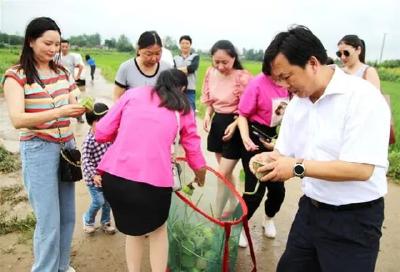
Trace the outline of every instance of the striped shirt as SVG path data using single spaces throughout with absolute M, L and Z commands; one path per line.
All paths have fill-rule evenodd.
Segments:
M 66 74 L 61 70 L 57 73 L 53 72 L 49 75 L 45 76 L 38 74 L 45 87 L 44 89 L 39 83 L 27 84 L 25 74 L 23 70 L 18 70 L 18 66 L 14 66 L 7 70 L 4 77 L 4 80 L 9 77 L 14 79 L 23 88 L 25 97 L 24 101 L 26 113 L 33 113 L 45 111 L 60 107 L 69 103 L 69 94 L 77 88 L 73 79 Z M 70 124 L 70 119 L 67 117 L 60 117 L 60 118 L 29 128 L 24 128 L 20 130 L 20 140 L 23 141 L 29 140 L 36 137 L 53 142 L 67 142 L 73 138 L 73 133 Z

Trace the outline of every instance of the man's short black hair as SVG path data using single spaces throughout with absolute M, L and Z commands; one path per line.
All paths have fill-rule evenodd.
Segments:
M 65 39 L 61 39 L 61 43 L 65 43 L 69 44 L 70 43 L 69 40 Z
M 265 51 L 262 69 L 263 73 L 267 75 L 271 75 L 271 64 L 278 54 L 281 53 L 286 57 L 291 65 L 296 65 L 304 68 L 312 55 L 322 64 L 326 64 L 327 60 L 327 53 L 321 41 L 305 26 L 296 25 L 289 28 L 288 31 L 278 33 Z

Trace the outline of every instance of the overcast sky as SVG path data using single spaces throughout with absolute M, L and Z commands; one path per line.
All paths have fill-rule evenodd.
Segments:
M 400 0 L 390 0 L 369 1 L 363 0 L 266 0 L 155 0 L 143 1 L 127 0 L 15 0 L 0 0 L 0 32 L 23 35 L 27 23 L 33 18 L 39 16 L 50 16 L 59 24 L 64 36 L 99 33 L 102 39 L 116 37 L 124 33 L 134 44 L 142 32 L 148 30 L 157 30 L 161 36 L 170 36 L 177 40 L 183 34 L 189 34 L 193 40 L 193 48 L 209 49 L 216 40 L 229 38 L 239 50 L 243 48 L 265 49 L 275 35 L 293 24 L 301 24 L 310 28 L 322 41 L 330 56 L 334 57 L 338 40 L 346 34 L 357 34 L 366 41 L 367 60 L 379 60 L 384 33 L 387 33 L 382 59 L 400 59 Z

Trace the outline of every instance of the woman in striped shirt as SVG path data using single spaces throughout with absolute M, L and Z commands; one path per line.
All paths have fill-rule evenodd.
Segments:
M 26 28 L 25 38 L 19 64 L 7 70 L 4 77 L 4 91 L 11 121 L 14 127 L 20 130 L 20 148 L 25 187 L 37 221 L 34 236 L 34 263 L 31 271 L 75 271 L 69 264 L 71 243 L 75 220 L 74 183 L 60 182 L 59 173 L 59 158 L 62 145 L 71 148 L 75 146 L 74 138 L 70 123 L 70 117 L 79 117 L 85 112 L 85 108 L 76 103 L 75 97 L 71 94 L 77 87 L 65 68 L 56 64 L 53 60 L 55 54 L 59 53 L 61 32 L 58 26 L 52 19 L 45 17 L 40 17 L 31 21 Z

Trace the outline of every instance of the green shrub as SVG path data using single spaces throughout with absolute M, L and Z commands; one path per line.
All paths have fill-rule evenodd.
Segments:
M 393 151 L 389 153 L 389 165 L 388 176 L 396 180 L 398 180 L 394 182 L 399 182 L 400 178 L 400 152 L 394 151 Z
M 18 232 L 22 233 L 27 232 L 32 232 L 35 227 L 36 221 L 35 217 L 33 213 L 28 214 L 26 217 L 21 219 L 15 216 L 9 219 L 6 216 L 6 212 L 1 212 L 0 215 L 0 235 L 3 235 L 14 232 Z
M 387 68 L 379 67 L 378 69 L 378 73 L 381 81 L 387 81 L 396 82 L 400 82 L 400 68 Z
M 6 150 L 4 147 L 0 146 L 0 173 L 10 173 L 19 170 L 21 167 L 20 161 L 18 156 Z

